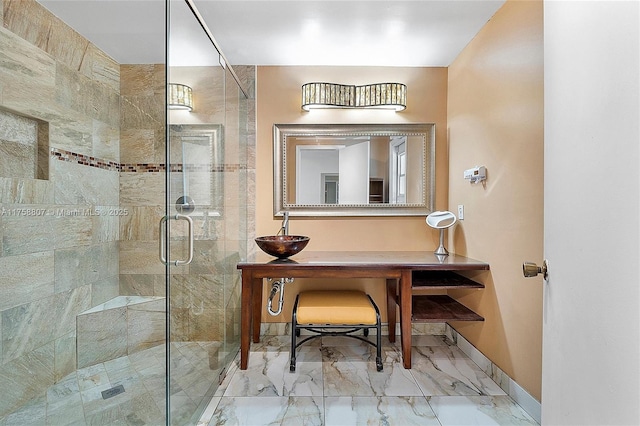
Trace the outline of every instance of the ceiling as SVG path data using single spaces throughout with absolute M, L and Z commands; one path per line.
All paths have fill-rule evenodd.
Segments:
M 443 66 L 448 66 L 501 6 L 505 0 L 361 0 L 351 1 L 329 0 L 303 0 L 289 1 L 267 0 L 250 1 L 238 0 L 193 0 L 229 62 L 238 65 Z M 48 9 L 120 63 L 165 63 L 165 0 L 38 0 Z M 210 45 L 182 0 L 171 0 L 170 62 L 173 66 L 186 60 L 191 65 L 203 65 L 193 60 L 206 62 L 205 57 L 212 58 Z

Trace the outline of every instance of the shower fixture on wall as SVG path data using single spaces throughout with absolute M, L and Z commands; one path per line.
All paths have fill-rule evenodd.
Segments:
M 312 109 L 325 108 L 366 108 L 389 109 L 397 111 L 403 111 L 406 107 L 406 85 L 399 83 L 381 83 L 357 86 L 355 85 L 346 85 L 331 83 L 313 82 L 302 85 L 302 109 L 308 111 Z

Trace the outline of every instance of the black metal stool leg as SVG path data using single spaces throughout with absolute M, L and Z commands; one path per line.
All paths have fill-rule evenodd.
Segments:
M 299 331 L 297 327 L 297 317 L 298 295 L 296 298 L 293 310 L 292 317 L 291 341 L 290 364 L 290 372 L 295 372 L 296 364 L 296 337 L 299 336 Z
M 383 370 L 383 366 L 381 356 L 381 329 L 380 322 L 378 322 L 377 326 L 376 347 L 376 365 L 377 371 L 381 371 Z

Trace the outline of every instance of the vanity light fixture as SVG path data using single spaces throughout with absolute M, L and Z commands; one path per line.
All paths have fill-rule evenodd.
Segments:
M 302 109 L 308 111 L 312 109 L 325 108 L 367 108 L 390 109 L 397 111 L 403 111 L 406 107 L 406 85 L 399 83 L 381 83 L 358 86 L 354 85 L 346 85 L 331 83 L 313 82 L 302 85 Z
M 193 107 L 193 103 L 192 88 L 183 84 L 169 83 L 167 93 L 167 105 L 169 109 L 184 110 L 192 111 Z

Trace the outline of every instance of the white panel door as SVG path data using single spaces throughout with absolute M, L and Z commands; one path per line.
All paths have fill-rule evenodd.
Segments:
M 324 203 L 324 188 L 322 176 L 326 174 L 338 174 L 339 154 L 339 148 L 299 146 L 297 149 L 296 172 L 296 204 L 301 204 L 318 205 Z
M 370 142 L 368 141 L 345 147 L 339 151 L 339 204 L 367 204 L 369 199 L 369 166 Z
M 544 6 L 545 70 L 545 194 L 544 198 L 545 238 L 545 256 L 549 262 L 549 277 L 544 286 L 542 408 L 542 424 L 550 425 L 640 425 L 640 200 L 639 118 L 640 80 L 639 5 L 638 1 L 618 2 L 546 1 Z

